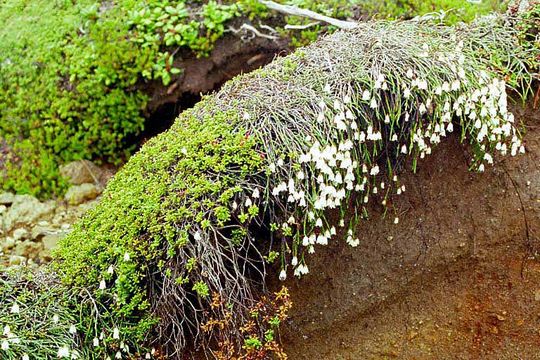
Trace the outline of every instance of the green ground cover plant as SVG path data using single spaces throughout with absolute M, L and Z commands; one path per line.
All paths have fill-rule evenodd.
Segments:
M 145 124 L 144 110 L 149 98 L 137 85 L 150 81 L 167 85 L 184 70 L 174 67 L 175 55 L 179 49 L 188 49 L 198 56 L 207 56 L 217 40 L 226 34 L 230 23 L 240 18 L 251 19 L 254 24 L 269 22 L 279 35 L 290 38 L 292 47 L 304 45 L 315 40 L 319 35 L 336 29 L 322 24 L 316 24 L 303 29 L 285 29 L 287 25 L 305 25 L 311 22 L 307 19 L 289 16 L 284 17 L 272 12 L 255 0 L 225 1 L 158 1 L 124 0 L 118 2 L 84 1 L 3 0 L 0 4 L 0 137 L 6 159 L 0 163 L 0 176 L 3 190 L 34 194 L 45 197 L 61 194 L 67 186 L 58 173 L 59 164 L 73 160 L 90 159 L 118 164 L 128 158 L 137 146 L 131 140 L 143 131 Z M 279 1 L 338 18 L 347 18 L 363 11 L 361 3 L 341 0 L 324 1 L 306 0 Z M 404 14 L 386 4 L 386 14 L 397 17 L 428 11 L 423 7 L 415 7 Z M 470 20 L 476 8 L 467 5 L 469 10 L 463 19 Z M 489 9 L 480 6 L 479 13 Z
M 360 7 L 377 18 L 388 18 L 392 19 L 401 18 L 412 18 L 420 15 L 430 14 L 439 19 L 443 22 L 450 25 L 460 22 L 470 22 L 480 15 L 484 15 L 493 12 L 501 12 L 505 10 L 507 5 L 507 1 L 495 0 L 474 1 L 452 0 L 444 0 L 428 1 L 418 0 L 390 1 L 386 0 L 382 1 L 360 0 Z

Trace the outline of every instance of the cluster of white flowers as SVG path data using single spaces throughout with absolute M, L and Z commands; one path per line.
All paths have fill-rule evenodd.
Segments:
M 120 341 L 118 346 L 118 350 L 116 352 L 113 357 L 116 359 L 130 358 L 130 350 L 128 345 L 124 341 Z M 92 344 L 94 347 L 98 347 L 102 345 L 104 340 L 106 336 L 105 332 L 102 331 L 98 337 L 93 338 Z M 120 329 L 118 327 L 114 327 L 112 333 L 112 339 L 117 340 L 121 339 Z M 150 354 L 147 354 L 145 358 L 150 359 Z M 111 355 L 105 358 L 111 360 Z
M 0 349 L 4 351 L 8 351 L 15 344 L 20 346 L 24 345 L 22 340 L 14 333 L 9 325 L 4 325 L 2 333 L 2 340 L 0 345 Z M 63 345 L 65 346 L 60 346 L 55 350 L 58 358 L 80 359 L 80 355 L 77 350 L 73 349 L 68 345 Z M 13 314 L 20 314 L 20 306 L 16 303 L 14 303 L 11 308 L 10 312 Z M 68 331 L 71 335 L 75 335 L 77 332 L 76 326 L 73 324 L 69 327 Z M 61 318 L 56 314 L 52 318 L 53 324 L 58 324 Z M 21 357 L 22 360 L 29 360 L 30 358 L 27 353 L 23 353 Z
M 512 156 L 525 151 L 514 125 L 514 115 L 507 110 L 506 82 L 490 76 L 484 71 L 471 72 L 474 81 L 467 77 L 466 68 L 466 58 L 462 52 L 463 42 L 458 42 L 454 52 L 438 53 L 433 53 L 451 72 L 449 78 L 431 89 L 425 80 L 416 75 L 412 69 L 408 69 L 406 75 L 411 83 L 403 82 L 403 98 L 409 97 L 412 89 L 417 88 L 425 102 L 421 102 L 418 107 L 418 111 L 421 115 L 431 110 L 433 115 L 431 121 L 424 127 L 418 127 L 412 135 L 412 142 L 418 147 L 420 158 L 430 154 L 432 146 L 439 143 L 447 134 L 453 132 L 453 126 L 452 119 L 460 119 L 461 125 L 479 146 L 483 156 L 478 159 L 477 170 L 484 171 L 484 161 L 490 164 L 494 163 L 488 147 L 495 143 L 495 149 L 505 156 L 509 151 Z M 401 152 L 406 153 L 407 149 L 404 144 Z M 443 106 L 434 107 L 434 102 Z M 429 46 L 423 47 L 428 52 Z
M 0 348 L 5 351 L 9 350 L 11 344 L 19 344 L 20 342 L 20 338 L 15 335 L 11 330 L 10 326 L 6 325 L 5 325 L 3 329 L 2 337 L 4 338 L 1 343 Z
M 62 346 L 58 348 L 57 355 L 58 358 L 65 358 L 78 359 L 79 357 L 78 352 L 75 350 L 71 350 L 69 346 Z
M 302 224 L 298 234 L 293 234 L 293 257 L 290 263 L 296 276 L 307 274 L 308 269 L 303 258 L 298 260 L 299 246 L 303 246 L 309 253 L 314 253 L 314 245 L 327 245 L 336 233 L 335 226 L 325 226 L 324 210 L 341 208 L 354 192 L 358 194 L 365 205 L 373 195 L 380 194 L 382 206 L 387 206 L 386 198 L 390 195 L 401 195 L 406 189 L 395 174 L 388 184 L 379 178 L 383 172 L 377 163 L 377 156 L 373 149 L 385 149 L 390 142 L 397 150 L 396 156 L 410 155 L 421 158 L 432 153 L 432 148 L 455 129 L 452 120 L 458 120 L 464 132 L 481 151 L 481 157 L 477 158 L 477 170 L 484 171 L 484 163 L 493 164 L 492 148 L 504 155 L 508 153 L 512 155 L 525 151 L 514 124 L 514 117 L 507 109 L 506 86 L 505 82 L 489 75 L 484 71 L 474 71 L 462 53 L 463 43 L 458 42 L 455 51 L 440 54 L 426 44 L 422 48 L 421 57 L 436 56 L 443 64 L 437 71 L 446 73 L 426 74 L 424 68 L 422 77 L 414 68 L 407 69 L 403 77 L 393 78 L 392 84 L 397 84 L 396 93 L 382 95 L 389 87 L 387 75 L 376 73 L 364 85 L 365 89 L 340 91 L 347 94 L 332 98 L 332 87 L 327 83 L 323 89 L 325 99 L 318 102 L 317 124 L 332 131 L 323 138 L 306 137 L 306 151 L 288 160 L 299 169 L 292 174 L 285 174 L 277 170 L 283 166 L 283 159 L 270 164 L 268 169 L 278 180 L 270 191 L 276 201 L 286 204 L 288 221 L 280 229 L 289 229 L 289 224 Z M 353 247 L 359 246 L 360 240 L 354 235 L 352 222 L 346 236 L 346 242 Z M 386 95 L 401 99 L 394 102 L 399 109 L 391 109 L 387 102 L 382 102 Z M 280 272 L 280 279 L 286 279 L 286 267 Z M 400 219 L 396 216 L 393 223 L 398 224 Z M 388 173 L 393 174 L 393 169 L 389 168 Z M 342 219 L 339 224 L 345 226 Z

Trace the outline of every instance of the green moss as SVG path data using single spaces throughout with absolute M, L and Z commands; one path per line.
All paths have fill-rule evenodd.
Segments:
M 243 190 L 238 184 L 245 177 L 259 170 L 262 160 L 258 152 L 254 150 L 254 141 L 241 131 L 235 131 L 233 127 L 238 116 L 235 112 L 217 113 L 199 119 L 196 115 L 197 108 L 186 112 L 179 118 L 171 130 L 146 144 L 141 152 L 132 159 L 109 185 L 102 202 L 77 225 L 76 230 L 61 243 L 58 254 L 59 260 L 58 269 L 66 283 L 72 286 L 83 286 L 98 292 L 100 301 L 109 305 L 116 319 L 128 319 L 148 311 L 149 303 L 145 286 L 149 282 L 148 275 L 160 270 L 165 276 L 172 276 L 172 271 L 166 271 L 166 263 L 177 256 L 177 252 L 185 246 L 194 230 L 181 224 L 201 224 L 203 229 L 205 222 L 222 226 L 231 216 L 226 210 L 230 205 L 230 197 L 219 196 L 224 193 L 234 194 Z M 196 258 L 192 258 L 187 264 L 185 274 L 175 277 L 176 284 L 189 290 L 193 289 L 200 297 L 207 297 L 210 290 L 208 285 L 198 278 Z M 139 327 L 124 330 L 135 340 L 143 342 L 143 338 L 135 337 L 133 330 L 142 333 Z M 101 279 L 106 279 L 109 288 L 103 291 L 96 290 Z M 114 276 L 107 275 L 111 265 L 114 269 Z M 204 101 L 205 107 L 211 107 L 211 101 Z M 218 178 L 210 174 L 221 174 Z
M 118 161 L 127 152 L 125 137 L 141 130 L 144 122 L 141 112 L 147 99 L 142 93 L 125 91 L 139 79 L 137 74 L 149 65 L 133 43 L 125 40 L 128 29 L 118 20 L 124 12 L 124 8 L 117 7 L 98 16 L 94 1 L 78 2 L 76 6 L 69 2 L 27 1 L 9 0 L 0 9 L 0 20 L 4 25 L 0 31 L 0 136 L 6 139 L 18 161 L 12 163 L 3 176 L 7 180 L 2 183 L 3 189 L 45 195 L 60 192 L 63 187 L 57 171 L 57 163 L 83 158 L 100 158 L 110 161 Z M 21 139 L 28 139 L 26 144 L 20 145 Z
M 386 0 L 382 1 L 372 0 L 359 0 L 358 5 L 361 9 L 371 16 L 378 18 L 397 19 L 408 19 L 419 15 L 444 13 L 443 22 L 450 25 L 460 22 L 469 22 L 480 16 L 496 11 L 504 11 L 507 1 L 503 0 L 492 0 L 475 2 L 458 0 L 432 0 L 428 1 L 420 0 L 410 0 L 400 1 Z
M 6 140 L 13 154 L 11 164 L 0 173 L 3 189 L 45 196 L 63 192 L 63 184 L 58 175 L 57 164 L 83 158 L 91 158 L 117 163 L 130 154 L 134 147 L 128 140 L 143 129 L 144 123 L 143 113 L 148 97 L 133 87 L 143 79 L 159 79 L 166 85 L 180 70 L 172 67 L 173 57 L 164 47 L 184 46 L 201 55 L 208 54 L 216 40 L 224 34 L 224 22 L 239 14 L 235 5 L 220 5 L 212 1 L 201 6 L 201 16 L 193 16 L 194 8 L 187 12 L 183 1 L 174 2 L 176 7 L 172 8 L 168 2 L 152 2 L 125 0 L 107 7 L 95 1 L 78 2 L 76 6 L 67 1 L 63 2 L 8 0 L 0 9 L 0 82 L 0 137 Z M 174 37 L 167 36 L 177 32 Z

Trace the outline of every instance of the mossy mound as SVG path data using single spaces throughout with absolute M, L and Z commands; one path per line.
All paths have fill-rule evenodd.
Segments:
M 493 161 L 493 152 L 515 155 L 524 151 L 518 128 L 506 107 L 506 89 L 514 87 L 527 94 L 538 64 L 539 49 L 522 37 L 523 22 L 538 22 L 538 7 L 524 17 L 519 19 L 497 16 L 482 19 L 468 26 L 449 27 L 420 22 L 369 22 L 349 32 L 339 32 L 255 72 L 233 79 L 217 94 L 204 98 L 195 108 L 183 113 L 169 131 L 148 142 L 110 183 L 100 204 L 81 221 L 59 250 L 56 268 L 66 285 L 87 288 L 109 312 L 102 319 L 104 326 L 119 328 L 119 339 L 134 349 L 143 344 L 159 347 L 160 351 L 180 354 L 190 341 L 204 344 L 222 334 L 201 331 L 211 323 L 228 322 L 227 340 L 239 347 L 256 348 L 275 339 L 261 332 L 258 344 L 241 331 L 258 299 L 256 281 L 264 281 L 266 263 L 279 262 L 282 279 L 292 272 L 299 277 L 308 272 L 307 255 L 337 236 L 337 231 L 353 247 L 361 234 L 352 233 L 356 223 L 367 217 L 367 203 L 375 201 L 391 209 L 392 198 L 406 191 L 397 174 L 406 161 L 427 157 L 448 132 L 461 131 L 461 140 L 469 142 L 474 153 L 473 168 L 481 170 Z M 326 215 L 330 209 L 340 209 L 341 224 L 330 224 Z

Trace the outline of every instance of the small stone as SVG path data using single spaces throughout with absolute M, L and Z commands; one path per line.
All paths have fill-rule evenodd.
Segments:
M 2 243 L 2 248 L 6 250 L 8 250 L 14 247 L 16 242 L 15 243 L 15 239 L 11 237 L 6 237 Z
M 43 250 L 39 253 L 39 257 L 44 261 L 48 261 L 52 260 L 52 251 L 58 246 L 58 242 L 63 238 L 63 234 L 52 234 L 44 237 L 42 241 L 43 245 Z
M 103 176 L 103 172 L 100 168 L 90 161 L 86 160 L 82 160 L 78 161 L 75 161 L 64 165 L 60 167 L 60 172 L 63 177 L 67 178 L 70 183 L 74 185 L 79 185 L 87 183 L 99 183 L 99 182 Z
M 43 245 L 40 243 L 36 243 L 29 240 L 27 240 L 17 244 L 14 250 L 14 254 L 18 256 L 22 256 L 26 258 L 34 258 L 38 256 L 40 251 L 41 251 Z
M 31 238 L 36 241 L 40 240 L 40 238 L 51 233 L 52 232 L 54 232 L 54 229 L 52 229 L 48 226 L 44 226 L 39 224 L 33 227 L 31 234 Z
M 25 263 L 26 259 L 25 257 L 16 255 L 11 255 L 9 258 L 9 265 L 11 266 L 15 266 L 20 265 Z
M 49 234 L 51 235 L 46 235 L 42 240 L 42 242 L 44 250 L 52 250 L 56 248 L 58 244 L 58 243 L 64 236 L 64 234 Z
M 12 204 L 15 200 L 15 195 L 11 193 L 7 192 L 8 193 L 4 193 L 0 194 L 0 204 L 4 205 L 8 205 Z
M 14 200 L 11 206 L 4 216 L 4 226 L 7 231 L 13 229 L 16 224 L 26 224 L 24 225 L 32 224 L 40 218 L 50 214 L 54 208 L 54 202 L 51 201 L 43 203 L 34 197 L 27 195 L 16 195 Z
M 65 200 L 71 205 L 78 205 L 86 201 L 95 199 L 101 192 L 100 188 L 93 184 L 87 183 L 86 184 L 78 185 L 70 187 L 65 195 Z
M 0 205 L 0 215 L 6 212 L 7 211 L 7 207 L 4 205 Z
M 40 226 L 49 226 L 50 223 L 48 221 L 42 220 L 43 221 L 39 221 L 38 224 Z
M 29 234 L 28 232 L 29 231 L 24 228 L 19 228 L 15 230 L 14 229 L 13 236 L 14 240 L 22 240 L 27 238 Z

